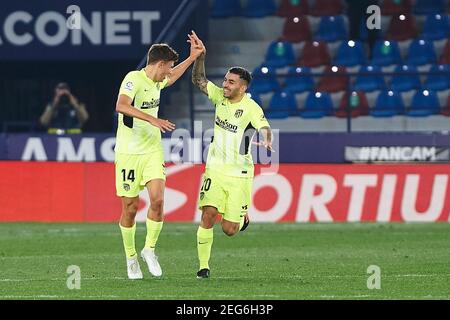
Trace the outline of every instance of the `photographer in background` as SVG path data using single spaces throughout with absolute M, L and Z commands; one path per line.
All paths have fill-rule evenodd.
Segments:
M 78 100 L 70 91 L 70 89 L 67 83 L 61 82 L 55 88 L 55 94 L 53 99 L 46 107 L 44 112 L 40 118 L 40 124 L 47 128 L 47 133 L 58 134 L 68 134 L 81 133 L 81 129 L 84 123 L 88 120 L 89 116 L 84 105 L 78 101 Z

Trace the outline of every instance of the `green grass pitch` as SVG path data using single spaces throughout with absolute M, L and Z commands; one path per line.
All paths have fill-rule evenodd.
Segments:
M 234 237 L 229 238 L 221 232 L 220 226 L 216 225 L 211 262 L 211 279 L 196 279 L 197 264 L 196 234 L 197 224 L 166 223 L 160 236 L 157 252 L 163 271 L 163 277 L 159 279 L 152 278 L 144 262 L 139 259 L 145 279 L 132 281 L 126 278 L 125 259 L 118 224 L 76 224 L 0 223 L 0 299 L 153 299 L 164 300 L 185 299 L 206 300 L 251 299 L 263 300 L 306 299 L 450 299 L 450 223 L 422 224 L 377 224 L 373 223 L 301 224 L 282 223 L 276 224 L 261 224 L 251 223 L 248 229 Z M 67 268 L 71 265 L 79 266 L 81 271 L 81 288 L 70 290 L 67 286 Z M 368 289 L 367 282 L 371 275 L 366 271 L 372 264 L 381 268 L 381 289 Z M 145 236 L 145 224 L 138 224 L 136 241 L 138 251 L 142 248 Z

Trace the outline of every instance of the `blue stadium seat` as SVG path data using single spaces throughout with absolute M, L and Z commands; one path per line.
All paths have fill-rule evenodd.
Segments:
M 394 75 L 391 82 L 391 89 L 395 91 L 403 92 L 420 88 L 421 86 L 420 78 L 418 74 L 410 74 L 418 72 L 416 66 L 406 65 L 400 65 L 396 67 L 394 72 L 400 75 Z
M 418 90 L 414 96 L 410 107 L 407 112 L 408 116 L 418 117 L 427 116 L 434 114 L 438 114 L 440 111 L 440 106 L 439 101 L 437 96 L 434 91 L 428 90 Z
M 240 0 L 214 0 L 214 1 L 211 12 L 211 17 L 214 18 L 224 18 L 236 16 L 240 16 L 241 10 Z
M 398 44 L 396 41 L 377 40 L 373 52 L 373 57 L 371 63 L 376 66 L 388 66 L 394 64 L 401 64 L 402 62 L 401 56 Z
M 433 42 L 431 41 L 420 39 L 416 39 L 411 42 L 408 51 L 408 56 L 407 54 L 406 64 L 417 65 L 431 64 L 436 63 L 436 55 L 434 47 Z
M 330 115 L 333 111 L 333 103 L 329 94 L 325 92 L 310 92 L 307 97 L 304 107 L 299 113 L 299 116 L 303 118 L 321 118 L 325 116 Z
M 438 13 L 442 13 L 446 12 L 447 7 L 446 0 L 417 0 L 415 5 L 414 8 L 414 12 L 417 14 L 427 14 Z
M 450 24 L 448 16 L 445 14 L 432 14 L 427 17 L 421 36 L 425 39 L 432 40 L 437 40 L 449 38 L 450 34 Z
M 279 86 L 274 70 L 269 67 L 263 65 L 254 69 L 252 75 L 254 78 L 250 85 L 250 92 L 265 93 L 278 90 Z
M 306 67 L 290 67 L 286 79 L 284 91 L 285 90 L 292 93 L 300 93 L 314 89 L 314 82 L 313 78 L 311 74 L 310 68 Z
M 248 96 L 261 106 L 262 106 L 262 102 L 258 92 L 256 91 L 254 91 L 248 90 L 247 93 Z
M 344 20 L 342 16 L 323 16 L 320 21 L 318 30 L 315 36 L 316 39 L 320 41 L 332 42 L 340 40 L 348 39 L 348 34 L 345 25 Z
M 267 118 L 273 118 L 271 119 L 278 118 L 276 119 L 286 118 L 292 115 L 295 115 L 297 108 L 295 96 L 293 94 L 286 91 L 276 91 L 272 97 L 268 109 L 266 109 L 265 114 Z
M 404 113 L 404 104 L 401 95 L 397 92 L 390 90 L 383 90 L 378 96 L 374 108 L 370 111 L 370 115 L 374 117 L 390 117 Z
M 441 65 L 433 65 L 429 71 L 429 74 L 425 82 L 424 88 L 437 91 L 443 90 L 450 89 L 450 66 L 443 64 Z
M 248 1 L 247 5 L 243 8 L 243 16 L 251 18 L 257 18 L 275 15 L 276 11 L 276 6 L 273 0 L 248 0 Z
M 349 41 L 343 41 L 339 47 L 336 54 L 334 61 L 334 65 L 350 67 L 358 65 L 366 65 L 366 59 L 363 45 L 361 41 L 355 41 L 351 40 Z
M 294 65 L 296 60 L 293 47 L 290 42 L 282 41 L 273 41 L 269 46 L 266 53 L 265 60 L 264 64 L 270 67 L 274 68 L 278 68 L 287 66 Z
M 360 69 L 354 85 L 353 90 L 358 91 L 371 92 L 369 91 L 381 90 L 385 88 L 385 84 L 384 77 L 381 73 L 381 67 L 368 65 Z

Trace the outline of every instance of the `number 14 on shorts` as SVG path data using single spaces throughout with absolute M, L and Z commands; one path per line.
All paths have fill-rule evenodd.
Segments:
M 133 169 L 129 170 L 127 176 L 127 172 L 126 169 L 121 169 L 123 180 L 125 183 L 127 180 L 131 180 L 129 181 L 134 182 L 135 178 L 135 170 Z

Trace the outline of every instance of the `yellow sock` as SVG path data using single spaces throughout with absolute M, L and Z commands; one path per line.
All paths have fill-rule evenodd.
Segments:
M 130 258 L 136 255 L 135 242 L 135 238 L 136 224 L 135 224 L 131 227 L 124 227 L 119 224 L 119 226 L 121 230 L 122 238 L 126 255 L 129 259 Z
M 145 246 L 143 247 L 154 250 L 155 247 L 160 233 L 163 226 L 163 222 L 158 222 L 151 220 L 147 218 L 146 222 L 147 232 L 145 244 Z
M 209 269 L 209 262 L 213 240 L 213 228 L 208 229 L 202 228 L 200 225 L 197 232 L 197 242 L 198 256 L 200 264 L 200 269 L 204 269 L 205 268 Z

